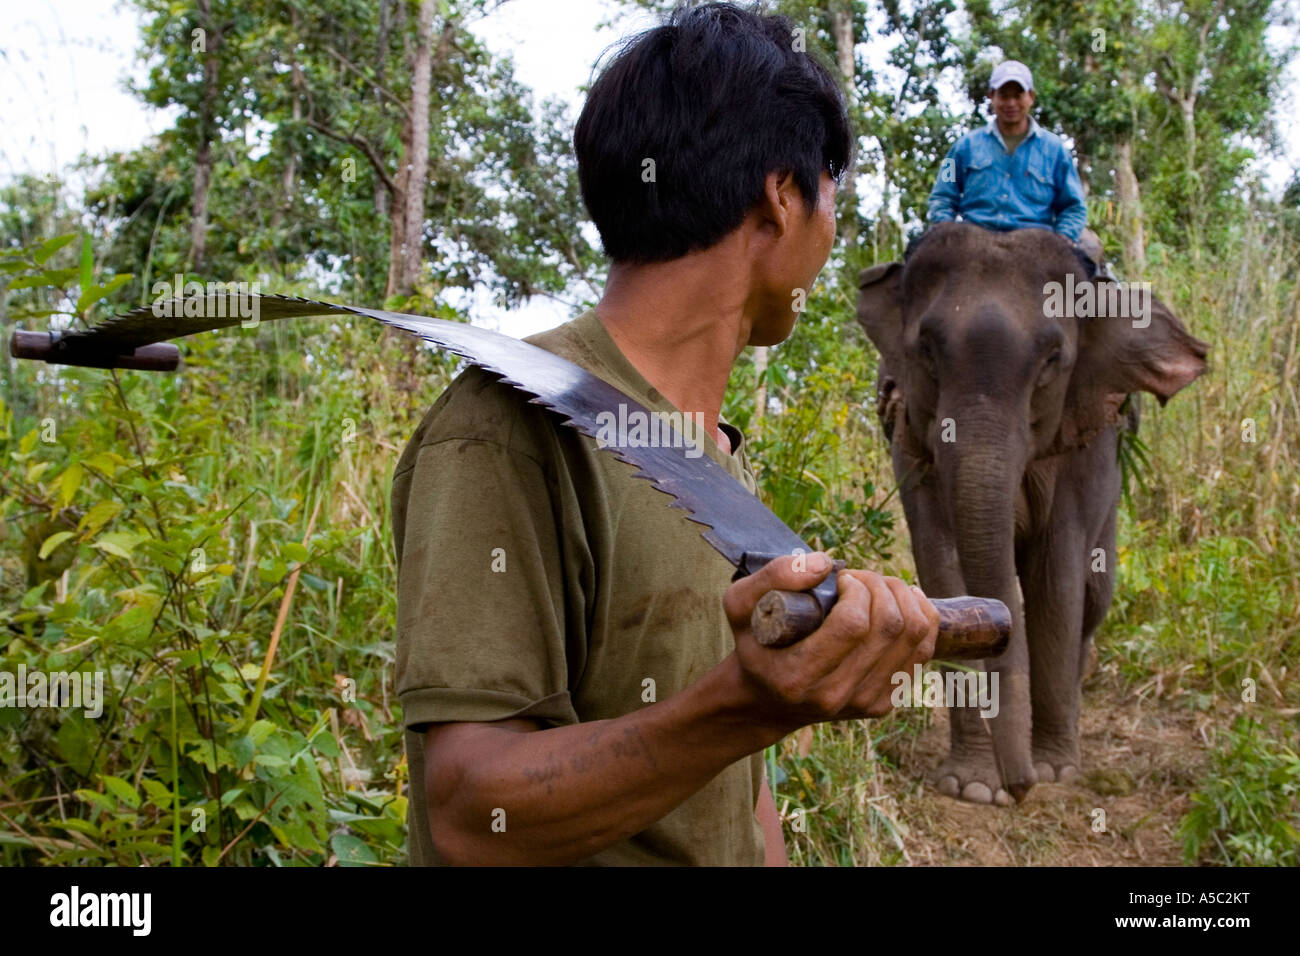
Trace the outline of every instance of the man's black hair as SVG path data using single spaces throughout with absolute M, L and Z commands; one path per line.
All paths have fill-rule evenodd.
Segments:
M 644 263 L 670 260 L 713 245 L 736 228 L 761 198 L 767 173 L 791 171 L 810 215 L 817 208 L 821 171 L 826 170 L 838 183 L 853 161 L 853 141 L 841 86 L 829 69 L 810 53 L 798 52 L 790 23 L 784 16 L 762 15 L 724 2 L 674 10 L 665 24 L 630 38 L 593 84 L 575 129 L 574 138 L 582 196 L 611 261 Z

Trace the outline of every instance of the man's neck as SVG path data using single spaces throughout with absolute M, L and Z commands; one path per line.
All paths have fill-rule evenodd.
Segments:
M 743 275 L 728 266 L 725 248 L 715 247 L 709 251 L 658 264 L 612 267 L 603 295 L 596 308 L 597 315 L 621 351 L 653 387 L 680 411 L 702 414 L 705 428 L 722 450 L 731 453 L 730 442 L 718 426 L 720 412 L 732 366 L 749 339 L 750 322 L 745 313 Z
M 996 119 L 997 127 L 1004 139 L 1010 137 L 1021 137 L 1026 136 L 1030 128 L 1030 117 L 1026 115 L 1022 118 L 1020 122 L 1014 126 L 1008 126 L 1004 124 L 1000 117 Z

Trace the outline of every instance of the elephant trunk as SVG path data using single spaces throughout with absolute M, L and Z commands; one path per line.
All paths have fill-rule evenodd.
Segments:
M 957 555 L 966 589 L 971 595 L 1000 599 L 1011 611 L 1013 625 L 1011 642 L 1003 656 L 985 662 L 985 669 L 998 675 L 999 715 L 992 720 L 993 747 L 1005 788 L 1020 802 L 1036 780 L 1025 743 L 1030 737 L 1030 709 L 1028 675 L 1028 650 L 1015 566 L 1015 502 L 1026 463 L 1027 443 L 1020 429 L 1008 424 L 1009 417 L 990 414 L 982 427 L 966 412 L 966 430 L 950 448 L 951 460 L 939 463 L 939 471 L 950 480 L 945 496 L 951 504 Z
M 1015 585 L 1014 536 L 1015 498 L 1021 475 L 1016 466 L 1014 450 L 990 446 L 987 450 L 962 454 L 951 471 L 953 487 L 949 500 L 954 504 L 954 526 L 958 556 L 965 584 L 973 595 L 1005 599 Z
M 951 518 L 962 576 L 969 593 L 978 596 L 999 598 L 1012 607 L 1015 594 L 1015 502 L 1026 464 L 1027 443 L 1014 413 L 986 399 L 960 412 L 956 421 L 955 441 L 937 446 L 937 469 L 945 484 L 944 497 L 952 506 Z

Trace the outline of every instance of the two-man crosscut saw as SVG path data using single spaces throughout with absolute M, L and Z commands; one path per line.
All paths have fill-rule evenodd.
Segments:
M 651 414 L 643 405 L 585 369 L 546 350 L 505 335 L 458 322 L 289 297 L 233 292 L 208 293 L 155 304 L 108 319 L 88 330 L 57 332 L 15 331 L 9 346 L 12 356 L 55 364 L 168 371 L 180 366 L 179 349 L 165 340 L 257 321 L 328 315 L 361 315 L 402 330 L 467 359 L 559 416 L 563 423 L 596 440 L 600 413 L 626 407 L 629 421 L 638 413 L 651 421 Z M 778 555 L 809 553 L 809 546 L 720 465 L 706 455 L 687 456 L 696 438 L 677 442 L 597 444 L 637 470 L 633 477 L 646 479 L 702 528 L 702 537 L 737 569 L 737 577 L 753 573 Z M 932 600 L 941 618 L 935 657 L 946 660 L 991 658 L 1001 655 L 1010 639 L 1011 619 L 1005 604 L 991 599 L 964 597 Z M 830 574 L 810 592 L 769 591 L 754 610 L 753 630 L 760 643 L 776 647 L 794 643 L 816 630 L 837 599 L 837 574 Z

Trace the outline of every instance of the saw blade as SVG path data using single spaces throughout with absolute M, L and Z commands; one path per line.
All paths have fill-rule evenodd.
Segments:
M 105 320 L 89 330 L 64 333 L 57 338 L 50 362 L 104 365 L 108 357 L 127 354 L 139 347 L 194 334 L 248 323 L 251 312 L 258 322 L 331 314 L 364 316 L 409 333 L 460 356 L 491 373 L 558 416 L 562 423 L 597 441 L 598 447 L 637 469 L 632 476 L 649 481 L 653 487 L 674 500 L 669 504 L 703 527 L 702 537 L 734 566 L 751 573 L 757 566 L 742 567 L 748 556 L 809 552 L 810 547 L 722 466 L 702 452 L 691 458 L 690 435 L 677 442 L 609 444 L 601 440 L 599 421 L 602 413 L 639 415 L 648 422 L 653 414 L 645 406 L 589 371 L 549 351 L 509 336 L 458 322 L 276 295 L 210 292 L 137 309 Z

